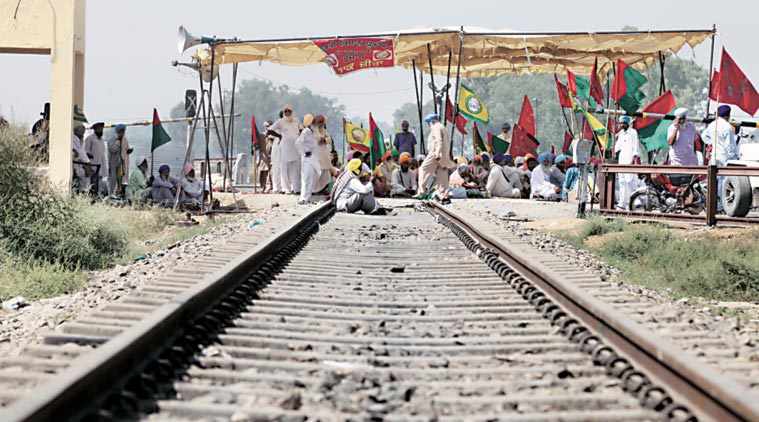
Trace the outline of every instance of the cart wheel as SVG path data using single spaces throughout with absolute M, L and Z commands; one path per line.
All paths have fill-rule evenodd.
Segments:
M 743 176 L 727 176 L 723 184 L 721 195 L 723 203 L 723 207 L 726 215 L 733 217 L 743 217 L 747 215 L 752 204 L 752 191 L 749 177 Z

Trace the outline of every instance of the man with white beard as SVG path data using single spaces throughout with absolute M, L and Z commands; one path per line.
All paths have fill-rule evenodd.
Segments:
M 324 124 L 324 120 L 323 116 L 319 115 L 320 120 L 316 120 L 310 113 L 303 117 L 303 129 L 296 141 L 295 145 L 302 157 L 301 172 L 301 190 L 298 204 L 302 205 L 307 204 L 314 190 L 321 171 L 317 148 L 318 148 L 316 139 L 314 132 L 320 132 Z
M 619 152 L 618 163 L 626 165 L 633 165 L 637 163 L 640 154 L 638 133 L 635 129 L 630 127 L 631 119 L 629 116 L 622 116 L 618 119 L 622 126 L 621 130 L 617 132 L 614 153 Z M 618 209 L 626 210 L 630 196 L 634 193 L 638 186 L 638 176 L 634 173 L 621 173 L 616 176 L 619 189 L 617 204 Z
M 279 159 L 282 188 L 286 193 L 300 193 L 301 189 L 301 179 L 300 175 L 301 171 L 301 158 L 299 153 L 295 146 L 295 142 L 299 135 L 300 131 L 300 125 L 297 119 L 294 115 L 292 105 L 288 104 L 283 107 L 283 117 L 272 124 L 267 131 L 267 135 L 271 135 L 280 138 L 279 149 Z
M 319 114 L 314 117 L 314 122 L 317 127 L 314 130 L 314 134 L 317 140 L 318 146 L 318 157 L 320 164 L 320 174 L 314 188 L 314 192 L 320 192 L 326 189 L 332 180 L 333 174 L 333 167 L 331 161 L 331 151 L 333 146 L 333 142 L 331 136 L 326 128 L 327 120 L 324 115 Z
M 531 196 L 532 199 L 538 199 L 553 200 L 557 199 L 561 189 L 550 182 L 550 153 L 542 153 L 538 158 L 539 165 L 533 169 L 530 180 Z

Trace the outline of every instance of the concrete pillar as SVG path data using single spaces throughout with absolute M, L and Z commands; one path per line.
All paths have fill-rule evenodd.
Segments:
M 52 185 L 63 194 L 69 194 L 72 178 L 71 142 L 73 127 L 73 110 L 75 105 L 83 110 L 84 102 L 84 25 L 85 0 L 68 0 L 54 2 L 55 16 L 53 43 L 51 54 L 50 100 L 51 106 L 49 165 L 48 178 Z M 69 19 L 61 19 L 62 15 Z

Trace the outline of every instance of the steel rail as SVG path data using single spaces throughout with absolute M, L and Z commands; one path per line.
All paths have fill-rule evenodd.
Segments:
M 569 282 L 549 268 L 531 263 L 530 257 L 523 252 L 480 230 L 455 211 L 430 202 L 433 212 L 448 219 L 494 253 L 578 321 L 647 376 L 655 386 L 663 388 L 678 403 L 683 405 L 701 421 L 759 421 L 759 404 L 747 390 L 731 380 L 724 378 L 712 369 L 699 364 L 693 359 L 651 331 L 642 327 L 607 304 Z
M 327 217 L 333 209 L 332 203 L 326 202 L 304 216 L 296 222 L 278 232 L 268 241 L 255 247 L 203 279 L 194 286 L 160 307 L 133 326 L 100 347 L 79 357 L 65 370 L 0 413 L 0 421 L 34 421 L 69 420 L 81 418 L 90 406 L 103 400 L 113 389 L 123 385 L 183 332 L 184 327 L 204 314 L 258 268 L 265 264 L 269 256 L 289 243 L 313 224 Z

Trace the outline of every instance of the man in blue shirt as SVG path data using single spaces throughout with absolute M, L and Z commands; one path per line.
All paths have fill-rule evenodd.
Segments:
M 412 157 L 415 156 L 415 146 L 417 142 L 413 133 L 409 132 L 409 123 L 407 120 L 403 120 L 401 124 L 402 132 L 397 133 L 393 142 L 394 148 L 401 154 L 407 151 Z

